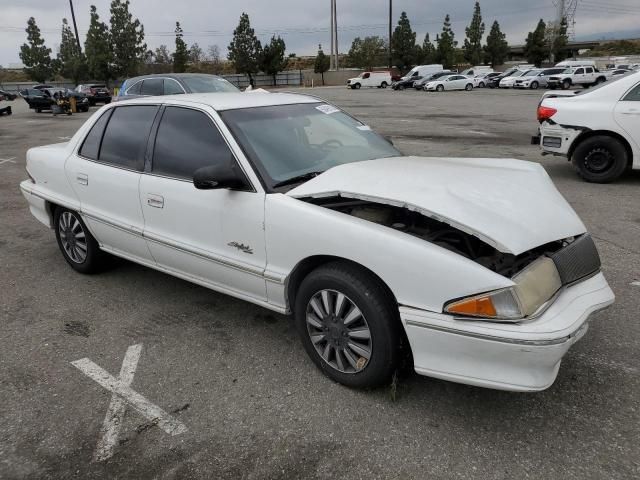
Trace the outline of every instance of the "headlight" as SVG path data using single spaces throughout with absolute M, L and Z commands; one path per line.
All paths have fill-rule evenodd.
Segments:
M 562 282 L 556 266 L 552 259 L 545 257 L 540 257 L 512 278 L 515 286 L 470 297 L 451 302 L 445 306 L 445 312 L 458 315 L 490 320 L 505 321 L 518 321 L 535 313 L 558 292 L 562 286 Z

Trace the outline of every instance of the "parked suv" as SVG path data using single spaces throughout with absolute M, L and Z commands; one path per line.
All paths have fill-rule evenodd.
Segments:
M 544 88 L 548 87 L 548 80 L 551 75 L 556 75 L 564 71 L 566 68 L 561 67 L 559 68 L 552 68 L 546 69 L 539 71 L 534 75 L 529 75 L 521 77 L 516 79 L 514 86 L 514 88 L 524 88 L 533 89 Z
M 575 85 L 579 85 L 585 88 L 605 82 L 607 79 L 604 73 L 600 72 L 594 66 L 582 66 L 580 67 L 573 67 L 563 70 L 563 72 L 557 75 L 550 76 L 548 80 L 548 84 L 551 89 L 559 88 L 568 89 Z
M 156 96 L 180 94 L 197 93 L 239 92 L 238 88 L 223 78 L 216 75 L 183 73 L 181 74 L 155 74 L 136 77 L 124 81 L 119 91 L 118 96 L 113 98 L 113 101 L 117 101 L 146 96 Z
M 102 84 L 85 84 L 83 85 L 78 85 L 74 91 L 79 92 L 85 94 L 91 106 L 95 105 L 99 103 L 107 104 L 111 102 L 112 96 L 106 85 Z

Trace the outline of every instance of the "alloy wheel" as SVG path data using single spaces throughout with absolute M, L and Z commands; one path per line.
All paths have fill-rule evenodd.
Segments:
M 86 234 L 81 223 L 71 211 L 65 211 L 60 216 L 58 224 L 58 229 L 62 246 L 67 257 L 75 263 L 80 264 L 84 263 L 86 259 L 88 250 Z
M 372 355 L 372 345 L 371 332 L 367 322 L 362 312 L 353 301 L 341 292 L 325 289 L 318 292 L 312 296 L 307 305 L 306 312 L 306 324 L 308 333 L 314 348 L 324 362 L 337 371 L 348 374 L 354 374 L 362 371 L 367 365 Z

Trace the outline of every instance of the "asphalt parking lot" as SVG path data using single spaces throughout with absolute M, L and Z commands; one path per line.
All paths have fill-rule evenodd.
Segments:
M 0 479 L 82 479 L 339 478 L 628 479 L 640 477 L 640 354 L 640 277 L 640 171 L 608 186 L 583 183 L 564 159 L 543 157 L 528 143 L 536 128 L 535 109 L 541 92 L 489 91 L 432 93 L 370 89 L 320 88 L 303 90 L 328 99 L 392 138 L 402 152 L 426 156 L 505 157 L 540 162 L 595 236 L 605 273 L 618 299 L 611 308 L 594 316 L 589 332 L 566 356 L 555 384 L 544 393 L 520 394 L 480 389 L 405 373 L 395 385 L 373 391 L 353 391 L 329 381 L 306 356 L 291 319 L 123 260 L 98 276 L 80 276 L 65 263 L 52 234 L 31 216 L 19 190 L 27 148 L 67 140 L 91 114 L 54 117 L 29 111 L 21 99 L 12 102 L 14 115 L 0 117 Z M 160 407 L 185 428 L 173 435 L 129 406 L 118 428 L 118 442 L 112 457 L 98 462 L 93 459 L 112 394 L 70 363 L 87 358 L 116 378 L 129 347 L 138 345 L 139 360 L 129 387 Z

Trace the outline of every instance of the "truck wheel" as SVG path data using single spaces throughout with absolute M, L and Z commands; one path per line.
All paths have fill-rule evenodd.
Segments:
M 562 83 L 562 89 L 567 90 L 570 88 L 571 88 L 572 84 L 571 80 L 567 79 L 565 79 Z
M 364 388 L 379 386 L 389 381 L 400 360 L 402 339 L 397 305 L 380 281 L 367 271 L 347 263 L 335 262 L 320 267 L 309 274 L 302 282 L 296 295 L 294 308 L 295 322 L 305 350 L 319 369 L 331 379 L 349 387 Z
M 360 83 L 356 83 L 353 88 L 358 89 L 362 88 L 361 87 L 361 84 Z
M 381 87 L 381 88 L 386 89 L 388 87 L 388 83 L 386 82 L 382 82 Z
M 628 165 L 628 155 L 625 147 L 618 139 L 604 135 L 598 135 L 589 138 L 581 142 L 576 148 L 572 156 L 572 161 L 581 177 L 588 182 L 597 183 L 608 183 L 613 181 L 620 177 L 625 171 Z
M 598 85 L 607 81 L 608 80 L 604 77 L 600 77 L 596 79 L 595 85 Z

